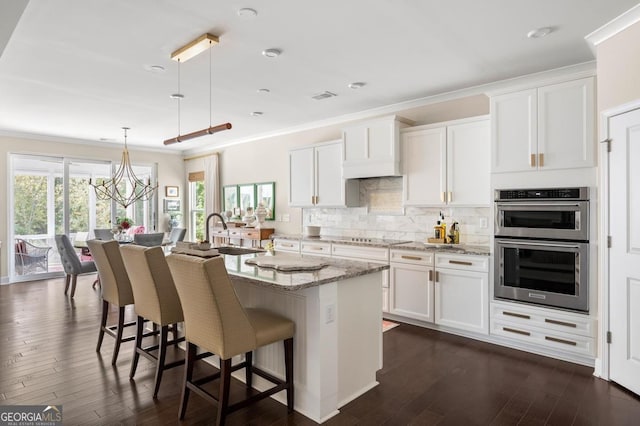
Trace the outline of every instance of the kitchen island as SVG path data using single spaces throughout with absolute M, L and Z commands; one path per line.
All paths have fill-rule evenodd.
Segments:
M 382 366 L 382 314 L 381 297 L 383 272 L 389 266 L 371 263 L 319 258 L 326 266 L 314 271 L 280 272 L 273 269 L 247 265 L 245 261 L 265 254 L 224 255 L 225 264 L 241 303 L 248 307 L 262 307 L 281 314 L 295 321 L 294 363 L 295 410 L 315 421 L 321 423 L 337 414 L 339 408 L 377 385 L 376 373 Z M 284 377 L 284 360 L 282 344 L 273 344 L 258 350 L 254 356 L 254 364 L 277 376 Z M 268 387 L 268 383 L 254 378 L 254 386 L 261 390 Z M 290 254 L 276 254 L 291 260 L 311 258 Z M 274 397 L 284 403 L 284 392 Z M 241 372 L 234 377 L 243 380 L 245 374 Z

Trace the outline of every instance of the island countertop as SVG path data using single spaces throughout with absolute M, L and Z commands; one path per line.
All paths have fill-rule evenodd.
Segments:
M 252 283 L 284 290 L 298 290 L 369 274 L 389 269 L 388 265 L 382 264 L 345 260 L 326 257 L 306 256 L 294 254 L 285 254 L 279 253 L 275 255 L 290 258 L 319 259 L 328 265 L 318 270 L 306 271 L 281 272 L 273 269 L 248 265 L 244 261 L 259 256 L 266 256 L 263 252 L 241 255 L 222 255 L 227 271 L 234 281 L 243 280 Z

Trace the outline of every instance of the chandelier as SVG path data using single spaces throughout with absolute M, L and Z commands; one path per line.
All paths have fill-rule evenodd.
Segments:
M 144 201 L 150 200 L 158 186 L 158 185 L 153 186 L 149 177 L 146 183 L 141 179 L 136 176 L 131 165 L 127 144 L 127 133 L 128 127 L 123 127 L 124 133 L 124 148 L 120 165 L 117 170 L 110 179 L 101 178 L 97 178 L 94 184 L 89 178 L 89 183 L 95 190 L 97 198 L 101 200 L 113 200 L 118 204 L 125 208 L 139 200 Z M 129 195 L 126 191 L 130 191 Z

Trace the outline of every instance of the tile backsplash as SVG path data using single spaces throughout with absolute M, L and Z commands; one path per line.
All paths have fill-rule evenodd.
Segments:
M 444 215 L 447 226 L 457 220 L 460 227 L 460 244 L 488 245 L 490 238 L 490 207 L 402 207 L 402 177 L 387 177 L 360 180 L 360 208 L 303 208 L 303 225 L 318 225 L 322 227 L 321 235 L 396 239 L 416 241 L 424 241 L 433 235 L 433 228 L 441 211 Z

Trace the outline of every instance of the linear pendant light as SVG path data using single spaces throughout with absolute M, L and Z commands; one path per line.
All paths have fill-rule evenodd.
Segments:
M 219 43 L 219 39 L 217 36 L 207 33 L 190 42 L 184 46 L 178 49 L 171 54 L 171 59 L 177 61 L 180 68 L 180 62 L 184 62 L 196 56 L 204 51 L 208 48 L 210 53 L 209 68 L 209 105 L 210 109 L 209 114 L 210 122 L 208 128 L 196 131 L 183 135 L 178 134 L 176 137 L 165 140 L 163 145 L 168 145 L 181 142 L 201 136 L 213 134 L 220 131 L 231 129 L 232 127 L 231 123 L 226 123 L 214 126 L 212 126 L 211 121 L 212 110 L 211 103 L 211 88 L 212 84 L 211 69 L 211 49 L 213 45 Z M 178 100 L 178 121 L 180 121 L 180 96 L 177 96 Z M 180 133 L 180 127 L 178 122 L 178 133 Z M 180 75 L 178 71 L 178 80 L 180 79 Z

